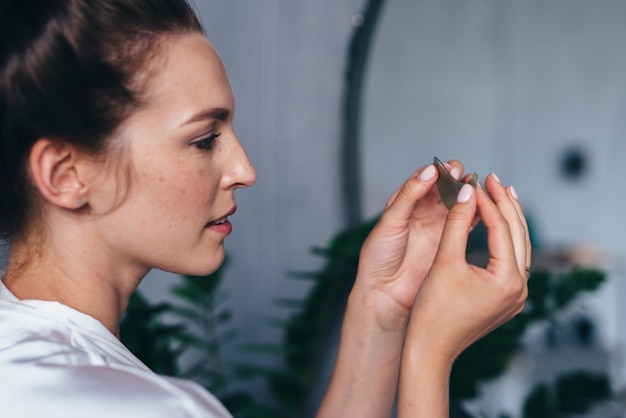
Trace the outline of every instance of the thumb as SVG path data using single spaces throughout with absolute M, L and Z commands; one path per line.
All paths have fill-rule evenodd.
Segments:
M 434 165 L 430 164 L 419 171 L 405 182 L 398 191 L 397 190 L 389 201 L 381 219 L 381 223 L 397 225 L 398 224 L 404 226 L 411 216 L 417 202 L 421 199 L 425 197 L 432 188 L 437 176 L 437 171 Z
M 474 187 L 469 184 L 464 184 L 457 195 L 457 202 L 449 212 L 444 227 L 437 258 L 448 258 L 455 261 L 466 259 L 465 255 L 467 246 L 468 236 L 473 226 L 473 222 L 475 218 L 477 206 L 476 191 Z

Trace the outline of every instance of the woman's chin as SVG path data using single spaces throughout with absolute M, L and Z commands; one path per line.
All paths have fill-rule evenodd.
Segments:
M 223 265 L 225 258 L 225 254 L 223 251 L 217 254 L 212 254 L 211 259 L 190 260 L 186 260 L 186 262 L 175 265 L 163 266 L 165 265 L 155 266 L 156 268 L 173 274 L 195 276 L 208 276 L 215 272 Z
M 205 261 L 199 264 L 184 270 L 181 274 L 193 276 L 207 276 L 215 272 L 223 265 L 225 258 L 225 253 L 221 252 L 220 254 L 216 254 L 209 260 L 203 260 Z

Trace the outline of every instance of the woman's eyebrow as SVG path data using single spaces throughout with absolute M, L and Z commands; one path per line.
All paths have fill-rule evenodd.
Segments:
M 228 119 L 230 114 L 229 110 L 225 108 L 215 108 L 211 109 L 205 110 L 199 112 L 195 114 L 189 119 L 185 122 L 180 125 L 181 127 L 186 125 L 192 123 L 209 119 L 216 119 L 220 121 L 224 121 Z

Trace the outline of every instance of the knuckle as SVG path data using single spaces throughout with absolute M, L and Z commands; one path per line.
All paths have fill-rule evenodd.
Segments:
M 525 278 L 522 280 L 515 280 L 518 284 L 518 288 L 516 294 L 514 294 L 515 302 L 517 306 L 517 315 L 523 311 L 528 295 L 528 288 L 526 284 L 524 284 Z
M 526 300 L 524 298 L 518 305 L 517 309 L 515 311 L 515 315 L 517 315 L 521 314 L 524 310 L 525 308 L 525 304 Z
M 387 201 L 385 205 L 385 210 L 389 209 L 389 208 L 395 201 L 396 200 L 399 193 L 399 192 L 398 188 L 390 197 Z
M 453 223 L 458 222 L 464 219 L 465 218 L 463 213 L 459 210 L 452 210 L 448 213 L 447 218 L 447 222 L 449 223 Z
M 527 299 L 528 293 L 528 288 L 525 277 L 521 277 L 519 272 L 515 271 L 508 275 L 504 281 L 503 279 L 503 285 L 505 288 L 503 291 L 514 301 L 519 304 L 523 302 Z
M 524 283 L 521 287 L 521 291 L 519 296 L 522 306 L 524 305 L 528 297 L 528 286 L 525 284 Z M 524 281 L 527 281 L 525 280 L 527 279 L 523 278 Z
M 469 221 L 468 216 L 468 210 L 466 210 L 467 205 L 457 205 L 451 209 L 447 216 L 447 223 L 466 223 Z
M 400 194 L 405 198 L 411 199 L 412 198 L 418 194 L 420 190 L 420 182 L 413 178 L 409 180 L 400 188 L 399 194 Z
M 496 218 L 495 216 L 497 224 L 503 227 L 505 226 L 510 229 L 510 225 L 509 221 L 502 212 L 502 211 L 499 210 L 497 213 Z

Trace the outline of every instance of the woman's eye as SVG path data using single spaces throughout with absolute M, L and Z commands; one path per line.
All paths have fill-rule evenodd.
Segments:
M 204 138 L 200 139 L 193 143 L 199 150 L 204 150 L 202 151 L 210 150 L 216 138 L 220 136 L 220 133 L 213 133 L 215 134 L 211 134 Z

